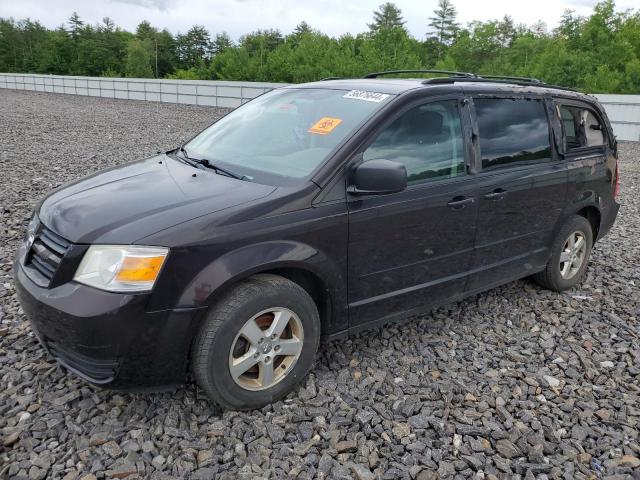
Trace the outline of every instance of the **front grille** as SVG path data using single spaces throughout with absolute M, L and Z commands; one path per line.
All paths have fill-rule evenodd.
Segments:
M 72 244 L 46 227 L 42 226 L 39 232 L 37 233 L 30 250 L 27 265 L 31 264 L 31 266 L 41 274 L 46 280 L 50 282 L 58 269 L 64 257 Z
M 93 383 L 100 384 L 111 382 L 115 377 L 118 366 L 118 362 L 115 358 L 97 359 L 75 352 L 71 352 L 58 343 L 49 340 L 45 342 L 52 356 L 61 364 L 69 370 Z

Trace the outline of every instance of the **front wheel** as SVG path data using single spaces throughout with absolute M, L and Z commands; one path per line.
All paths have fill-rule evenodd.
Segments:
M 252 277 L 233 287 L 212 307 L 195 340 L 192 355 L 192 370 L 198 383 L 211 399 L 225 408 L 243 410 L 259 408 L 284 396 L 296 387 L 312 368 L 320 337 L 320 322 L 317 309 L 312 299 L 304 289 L 295 283 L 276 275 L 260 274 Z
M 591 224 L 586 218 L 577 215 L 570 218 L 560 230 L 552 246 L 552 255 L 545 269 L 534 277 L 537 283 L 544 287 L 558 292 L 566 290 L 575 286 L 582 280 L 589 261 L 593 243 L 593 236 Z

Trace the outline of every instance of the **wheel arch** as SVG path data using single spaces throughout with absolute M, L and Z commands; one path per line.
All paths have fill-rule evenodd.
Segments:
M 211 307 L 232 287 L 254 275 L 264 273 L 279 275 L 301 286 L 311 297 L 317 306 L 321 322 L 321 333 L 326 334 L 347 327 L 346 311 L 342 312 L 339 305 L 346 305 L 346 288 L 340 268 L 335 262 L 311 246 L 292 241 L 271 241 L 244 247 L 231 251 L 215 260 L 201 270 L 184 291 L 180 301 L 181 305 L 187 305 L 195 301 L 207 307 Z M 206 296 L 201 295 L 203 290 L 207 292 Z
M 589 205 L 582 208 L 575 213 L 587 219 L 591 225 L 592 229 L 594 243 L 598 238 L 598 234 L 600 229 L 601 221 L 601 213 L 599 208 L 593 205 Z

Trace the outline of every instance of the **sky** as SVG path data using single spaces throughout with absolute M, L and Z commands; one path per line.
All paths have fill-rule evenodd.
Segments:
M 204 25 L 212 35 L 226 30 L 235 41 L 243 34 L 259 29 L 276 28 L 285 34 L 291 32 L 296 25 L 303 20 L 324 33 L 335 36 L 345 33 L 356 34 L 367 30 L 367 23 L 371 21 L 372 13 L 384 0 L 131 0 L 0 0 L 0 17 L 29 18 L 39 21 L 47 27 L 54 28 L 65 22 L 75 10 L 84 21 L 92 24 L 99 23 L 104 16 L 112 18 L 118 26 L 133 31 L 139 22 L 146 19 L 154 26 L 167 29 L 173 33 L 184 32 L 195 24 Z M 595 0 L 452 0 L 458 12 L 458 21 L 464 25 L 473 20 L 488 20 L 501 18 L 507 13 L 517 22 L 531 25 L 542 19 L 550 28 L 555 27 L 565 9 L 575 10 L 578 14 L 587 15 L 591 13 Z M 428 29 L 428 19 L 436 8 L 437 0 L 395 0 L 396 5 L 401 8 L 408 29 L 415 38 L 423 39 Z M 617 10 L 638 7 L 638 0 L 617 0 Z

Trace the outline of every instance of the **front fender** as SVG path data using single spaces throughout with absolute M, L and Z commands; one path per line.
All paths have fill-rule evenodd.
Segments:
M 312 274 L 320 280 L 328 293 L 333 306 L 332 311 L 338 313 L 346 309 L 346 281 L 337 263 L 321 251 L 309 245 L 295 241 L 280 240 L 276 241 L 267 241 L 242 247 L 226 253 L 204 267 L 189 283 L 180 295 L 179 306 L 184 307 L 211 306 L 216 300 L 216 296 L 227 287 L 253 274 L 281 268 L 297 268 Z

